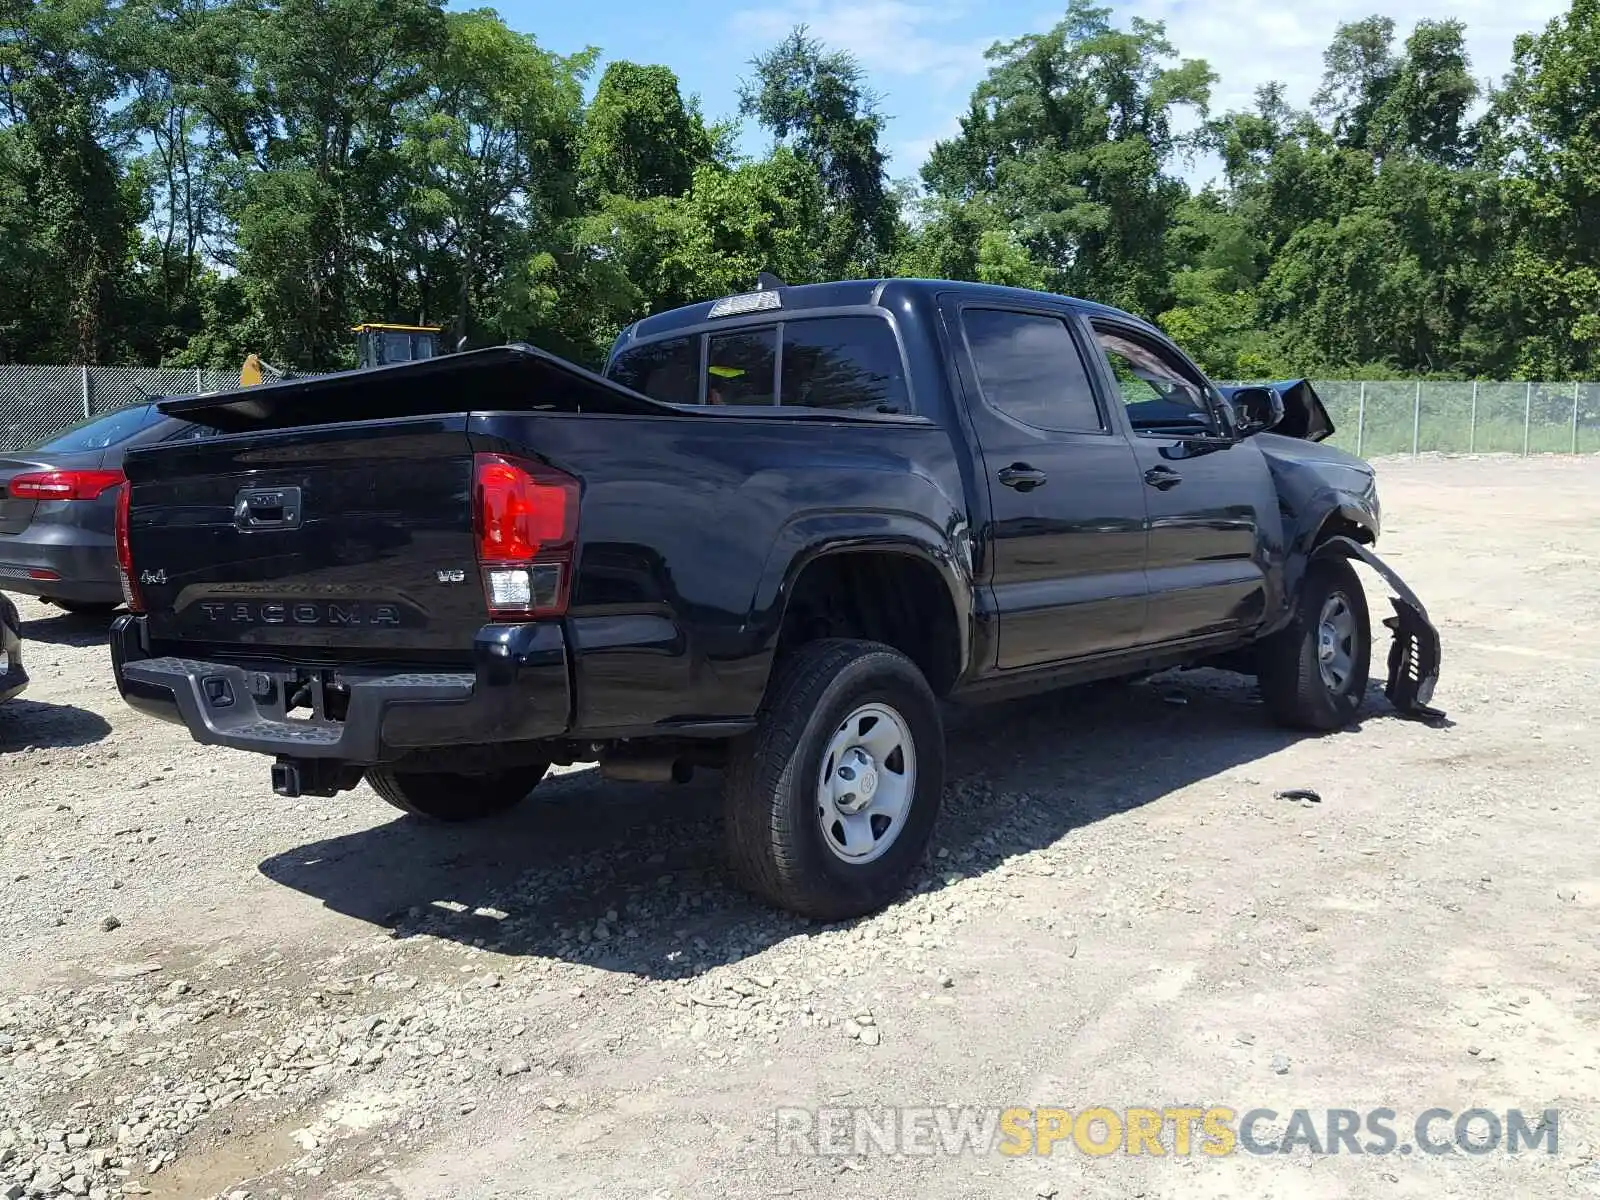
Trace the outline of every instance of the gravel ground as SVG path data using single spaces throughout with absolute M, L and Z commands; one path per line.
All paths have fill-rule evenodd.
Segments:
M 916 892 L 877 918 L 827 928 L 769 912 L 730 889 L 721 865 L 715 777 L 674 788 L 604 784 L 587 768 L 563 773 L 512 816 L 469 829 L 424 828 L 397 816 L 365 788 L 330 801 L 275 799 L 264 759 L 194 746 L 181 729 L 140 717 L 116 699 L 101 628 L 22 599 L 32 689 L 0 715 L 0 1200 L 29 1196 L 283 1197 L 1383 1197 L 1600 1195 L 1600 949 L 1594 698 L 1600 691 L 1600 461 L 1475 459 L 1382 462 L 1387 555 L 1427 601 L 1444 634 L 1443 728 L 1399 720 L 1375 697 L 1358 729 L 1300 740 L 1266 725 L 1249 682 L 1208 671 L 955 714 L 945 814 Z M 1267 1106 L 1273 1110 L 1393 1107 L 1401 1127 L 1424 1108 L 1561 1110 L 1556 1154 L 1086 1156 L 1065 1143 L 1053 1155 L 790 1154 L 773 1133 L 778 1105 Z M 1321 802 L 1277 798 L 1293 787 L 1315 788 Z M 1388 609 L 1372 579 L 1374 617 Z

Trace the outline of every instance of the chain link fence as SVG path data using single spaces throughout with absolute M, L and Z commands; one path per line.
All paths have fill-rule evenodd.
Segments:
M 1375 381 L 1312 381 L 1337 427 L 1332 443 L 1362 456 L 1425 453 L 1600 453 L 1600 383 L 1542 383 Z M 193 369 L 45 366 L 0 364 L 0 452 L 28 447 L 75 423 L 154 396 L 175 396 L 224 390 L 238 386 L 236 373 Z
M 238 373 L 195 369 L 166 369 L 0 364 L 0 452 L 34 446 L 54 434 L 84 420 L 159 396 L 185 396 L 237 387 Z
M 1426 453 L 1600 453 L 1600 383 L 1312 381 L 1337 428 L 1331 442 L 1362 456 Z

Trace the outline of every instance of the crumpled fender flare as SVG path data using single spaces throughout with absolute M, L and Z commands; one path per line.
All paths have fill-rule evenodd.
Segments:
M 1396 594 L 1391 600 L 1396 615 L 1383 622 L 1394 634 L 1388 661 L 1389 678 L 1385 691 L 1390 701 L 1402 715 L 1425 719 L 1437 719 L 1445 714 L 1429 705 L 1440 671 L 1441 649 L 1439 634 L 1429 618 L 1423 602 L 1401 577 L 1369 548 L 1344 535 L 1336 535 L 1319 544 L 1311 556 L 1311 560 L 1340 557 L 1359 559 L 1378 573 Z

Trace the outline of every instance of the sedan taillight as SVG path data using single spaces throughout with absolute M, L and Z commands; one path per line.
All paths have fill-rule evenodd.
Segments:
M 94 469 L 32 472 L 14 476 L 6 486 L 10 496 L 19 499 L 50 500 L 96 500 L 106 491 L 123 483 L 125 478 L 123 471 Z

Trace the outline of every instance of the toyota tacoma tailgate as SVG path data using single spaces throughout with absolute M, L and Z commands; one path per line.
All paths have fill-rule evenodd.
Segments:
M 462 414 L 372 425 L 314 427 L 264 437 L 200 439 L 150 462 L 131 459 L 129 530 L 136 586 L 154 642 L 182 642 L 191 652 L 210 645 L 284 651 L 316 648 L 357 657 L 374 650 L 437 651 L 462 647 L 486 618 L 484 593 L 479 585 L 473 519 L 474 457 Z

